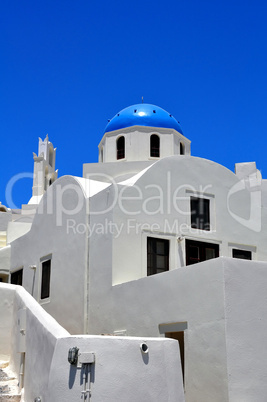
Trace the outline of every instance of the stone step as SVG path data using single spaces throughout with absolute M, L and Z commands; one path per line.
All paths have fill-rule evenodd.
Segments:
M 0 393 L 0 402 L 21 402 L 21 396 L 19 395 L 13 395 L 5 394 L 1 395 Z
M 21 400 L 21 396 L 19 392 L 18 383 L 18 381 L 8 366 L 8 362 L 0 362 L 0 402 L 20 402 Z

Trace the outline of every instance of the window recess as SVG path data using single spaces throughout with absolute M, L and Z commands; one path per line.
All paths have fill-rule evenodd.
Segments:
M 150 136 L 150 157 L 160 157 L 160 139 L 158 135 L 154 134 Z
M 117 139 L 117 160 L 122 159 L 126 158 L 125 157 L 125 138 L 126 137 L 122 136 Z
M 232 252 L 232 257 L 235 258 L 241 259 L 252 260 L 252 252 L 247 250 L 235 249 L 233 249 Z
M 217 244 L 202 242 L 190 240 L 186 240 L 186 265 L 191 265 L 200 262 L 219 257 L 219 245 Z
M 18 285 L 22 285 L 23 277 L 23 269 L 20 269 L 12 273 L 11 274 L 11 284 Z
M 41 287 L 41 299 L 45 299 L 49 297 L 50 295 L 50 285 L 51 267 L 51 259 L 47 260 L 42 262 L 42 268 Z
M 191 227 L 195 229 L 210 231 L 210 200 L 205 198 L 191 197 L 190 198 L 191 221 Z
M 152 237 L 147 237 L 147 274 L 148 276 L 167 271 L 169 270 L 169 240 L 156 238 Z

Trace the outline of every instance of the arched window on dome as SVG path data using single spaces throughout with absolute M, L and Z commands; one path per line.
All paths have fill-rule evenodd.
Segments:
M 185 153 L 185 147 L 183 143 L 181 141 L 180 144 L 180 155 L 184 155 Z
M 150 157 L 160 157 L 160 139 L 158 135 L 154 134 L 152 134 L 150 138 Z
M 122 136 L 117 139 L 117 160 L 122 159 L 126 158 L 125 157 L 125 138 L 126 137 Z

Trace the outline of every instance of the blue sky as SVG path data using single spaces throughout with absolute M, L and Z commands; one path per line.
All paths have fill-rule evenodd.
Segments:
M 0 201 L 6 205 L 5 194 L 7 183 L 16 174 L 33 171 L 32 151 L 38 151 L 38 137 L 44 138 L 47 133 L 57 150 L 56 163 L 60 176 L 67 174 L 82 176 L 82 163 L 97 162 L 99 145 L 108 119 L 127 106 L 141 102 L 142 95 L 145 102 L 155 104 L 165 109 L 179 120 L 185 136 L 192 140 L 192 155 L 214 160 L 233 171 L 235 162 L 254 161 L 267 179 L 266 139 L 267 129 L 267 3 L 262 1 L 246 2 L 226 0 L 222 2 L 189 0 L 149 1 L 70 1 L 2 0 L 0 6 L 0 128 L 1 132 L 0 155 Z M 31 195 L 32 182 L 29 177 L 16 183 L 13 189 L 13 203 L 19 207 L 23 203 L 27 203 Z

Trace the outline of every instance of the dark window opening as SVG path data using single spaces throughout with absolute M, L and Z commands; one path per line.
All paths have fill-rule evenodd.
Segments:
M 21 285 L 22 287 L 23 275 L 23 269 L 21 269 L 15 272 L 11 273 L 11 284 L 17 285 Z
M 52 168 L 53 166 L 53 149 L 51 146 L 49 149 L 49 164 Z
M 117 159 L 121 159 L 125 158 L 125 138 L 126 137 L 122 136 L 117 139 Z
M 195 241 L 191 240 L 186 240 L 186 265 L 191 265 L 200 262 L 219 257 L 219 245 L 217 244 L 208 243 Z
M 182 369 L 183 383 L 184 381 L 184 373 L 185 367 L 184 348 L 184 331 L 178 331 L 180 332 L 175 332 L 165 333 L 165 337 L 174 339 L 178 341 L 179 345 L 181 362 Z
M 147 239 L 147 274 L 148 276 L 163 272 L 169 270 L 169 240 L 149 237 Z
M 47 260 L 43 262 L 42 263 L 42 270 L 41 289 L 41 299 L 44 299 L 49 297 L 50 293 L 50 284 L 51 266 L 51 260 Z
M 233 249 L 232 252 L 232 254 L 233 258 L 244 259 L 248 260 L 252 260 L 252 255 L 251 251 L 237 249 Z
M 153 157 L 160 157 L 160 139 L 158 135 L 154 134 L 150 136 L 150 156 Z
M 211 200 L 202 198 L 190 197 L 191 217 L 191 227 L 197 229 L 205 230 L 209 231 L 210 229 L 210 201 Z
M 180 155 L 184 155 L 185 153 L 185 148 L 183 143 L 181 141 L 180 144 Z

